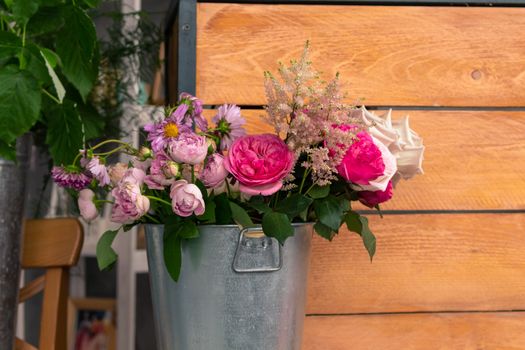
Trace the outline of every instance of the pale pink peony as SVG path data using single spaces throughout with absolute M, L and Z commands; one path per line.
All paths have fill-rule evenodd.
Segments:
M 208 152 L 208 146 L 206 137 L 198 135 L 192 132 L 188 132 L 180 135 L 177 139 L 171 140 L 168 145 L 168 154 L 175 162 L 195 165 L 203 162 Z
M 110 178 L 111 184 L 115 185 L 121 180 L 128 168 L 127 164 L 119 162 L 115 164 L 108 167 L 108 173 Z
M 241 192 L 251 195 L 256 195 L 261 194 L 267 196 L 277 192 L 282 186 L 282 181 L 290 172 L 294 164 L 294 156 L 287 146 L 278 136 L 270 134 L 264 134 L 260 135 L 251 135 L 238 138 L 233 143 L 225 160 L 225 167 L 240 183 L 239 188 Z
M 78 203 L 80 214 L 85 220 L 89 222 L 95 219 L 98 215 L 98 211 L 93 201 L 95 194 L 92 190 L 88 189 L 84 189 L 79 192 Z
M 172 208 L 174 213 L 182 217 L 187 217 L 193 214 L 198 215 L 204 214 L 205 210 L 205 205 L 201 191 L 196 185 L 189 183 L 185 180 L 178 180 L 173 183 L 171 187 L 170 196 L 172 200 Z
M 387 201 L 391 199 L 393 195 L 393 190 L 392 181 L 389 181 L 387 186 L 384 191 L 360 191 L 358 194 L 360 202 L 369 207 L 372 208 L 379 204 Z
M 141 194 L 141 186 L 144 182 L 145 174 L 143 170 L 135 168 L 130 168 L 111 193 L 115 199 L 115 203 L 112 209 L 112 216 L 111 220 L 118 223 L 130 224 L 144 215 L 149 210 L 150 204 L 149 199 Z
M 144 181 L 148 187 L 148 188 L 153 189 L 163 190 L 167 186 L 171 185 L 174 180 L 170 177 L 167 176 L 164 170 L 167 165 L 171 161 L 168 157 L 164 152 L 161 151 L 156 154 L 154 159 L 153 159 L 149 170 L 149 174 L 145 177 Z
M 224 157 L 217 153 L 215 153 L 208 157 L 206 165 L 198 177 L 207 188 L 215 188 L 219 186 L 223 183 L 225 179 L 228 174 L 228 172 L 224 166 Z

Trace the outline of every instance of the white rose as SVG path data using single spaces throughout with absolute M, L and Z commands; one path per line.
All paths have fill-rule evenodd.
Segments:
M 409 128 L 409 120 L 408 115 L 397 121 L 392 121 L 391 116 L 391 110 L 380 116 L 377 116 L 363 107 L 361 108 L 363 121 L 369 126 L 369 133 L 376 139 L 385 145 L 395 157 L 397 161 L 397 172 L 393 179 L 394 186 L 401 178 L 406 180 L 411 178 L 417 174 L 423 174 L 422 167 L 424 148 L 421 137 Z

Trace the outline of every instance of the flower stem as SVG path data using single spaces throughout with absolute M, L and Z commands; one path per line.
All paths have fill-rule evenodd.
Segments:
M 61 104 L 61 102 L 54 96 L 46 90 L 44 89 L 42 89 L 42 92 L 51 99 L 58 104 Z
M 110 200 L 95 200 L 95 203 L 109 203 L 113 204 L 114 202 Z
M 91 146 L 91 150 L 94 150 L 106 144 L 113 143 L 124 145 L 125 147 L 132 148 L 128 143 L 119 140 L 113 139 L 108 139 L 110 140 L 106 140 L 92 147 Z
M 167 205 L 168 205 L 170 208 L 172 204 L 169 202 L 164 200 L 157 197 L 152 196 L 148 196 L 146 195 L 147 198 L 154 200 Z
M 161 224 L 160 223 L 158 220 L 147 214 L 145 214 L 144 217 L 145 217 L 157 224 Z
M 98 156 L 107 156 L 117 152 L 123 149 L 127 148 L 127 146 L 126 145 L 122 145 L 110 151 L 101 153 L 96 153 L 93 155 Z
M 301 184 L 299 189 L 299 193 L 301 193 L 306 179 L 309 174 L 311 170 L 311 168 L 307 168 L 303 176 Z

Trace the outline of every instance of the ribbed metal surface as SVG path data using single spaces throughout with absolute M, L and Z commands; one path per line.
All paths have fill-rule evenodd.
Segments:
M 182 272 L 178 283 L 172 281 L 165 268 L 163 258 L 163 225 L 147 225 L 146 230 L 148 256 L 157 338 L 160 349 L 165 350 L 298 350 L 301 346 L 305 306 L 306 283 L 312 231 L 312 225 L 295 225 L 295 236 L 288 239 L 281 250 L 274 239 L 254 237 L 248 233 L 241 238 L 238 226 L 200 226 L 200 238 L 184 242 Z M 261 270 L 274 270 L 268 273 Z
M 16 319 L 20 265 L 20 250 L 23 210 L 24 203 L 25 171 L 27 167 L 29 151 L 31 144 L 30 136 L 26 135 L 17 141 L 17 152 L 18 164 L 0 158 L 0 349 L 13 349 L 14 330 Z

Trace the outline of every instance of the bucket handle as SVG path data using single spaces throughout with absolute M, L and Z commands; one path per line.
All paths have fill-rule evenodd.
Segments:
M 249 227 L 241 230 L 239 236 L 232 267 L 235 272 L 241 273 L 264 272 L 273 272 L 278 271 L 282 268 L 283 262 L 282 251 L 282 247 L 275 238 L 265 236 L 260 228 L 253 227 Z M 243 242 L 248 239 L 259 239 L 263 237 L 263 243 L 261 247 L 255 249 L 259 251 L 268 251 L 273 245 L 277 244 L 278 248 L 278 263 L 273 266 L 266 266 L 244 267 L 241 266 L 240 261 L 241 251 L 244 247 Z M 260 234 L 255 238 L 247 238 L 251 234 Z

